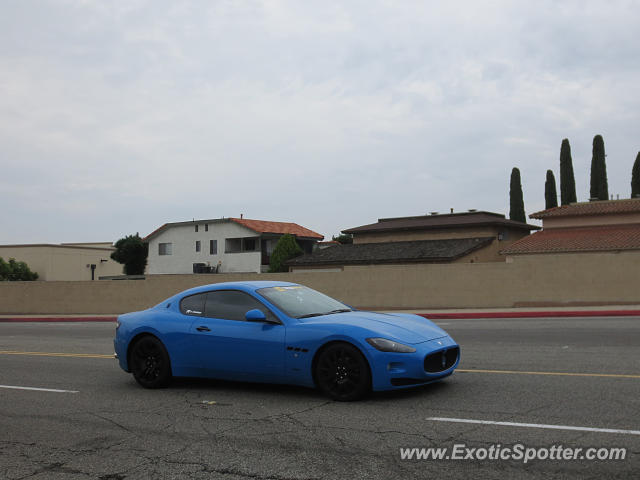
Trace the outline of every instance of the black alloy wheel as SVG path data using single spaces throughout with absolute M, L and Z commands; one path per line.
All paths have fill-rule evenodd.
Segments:
M 316 364 L 315 373 L 315 379 L 318 386 L 323 392 L 334 400 L 343 401 L 353 401 L 362 397 L 371 389 L 371 376 L 367 362 L 358 349 L 348 343 L 337 343 L 329 346 L 321 352 Z
M 171 373 L 170 360 L 167 352 L 164 346 L 160 340 L 153 336 L 146 336 L 141 338 L 134 344 L 131 354 L 131 370 L 135 379 L 142 387 L 152 389 L 164 387 L 168 384 L 171 378 Z

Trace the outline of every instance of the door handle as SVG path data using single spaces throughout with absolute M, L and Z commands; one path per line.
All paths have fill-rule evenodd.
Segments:
M 200 326 L 196 328 L 197 331 L 202 332 L 207 332 L 211 331 L 210 328 L 209 328 L 205 326 Z

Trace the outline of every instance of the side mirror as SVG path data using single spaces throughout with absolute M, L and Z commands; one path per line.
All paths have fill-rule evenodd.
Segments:
M 267 320 L 265 314 L 261 310 L 257 309 L 253 309 L 246 312 L 245 317 L 246 321 L 255 322 L 266 322 Z

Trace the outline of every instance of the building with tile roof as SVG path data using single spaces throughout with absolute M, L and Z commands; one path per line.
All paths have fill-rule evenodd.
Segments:
M 531 214 L 530 218 L 541 219 L 543 223 L 543 230 L 519 241 L 504 249 L 501 253 L 506 256 L 530 254 L 602 252 L 640 251 L 640 199 L 582 202 L 553 208 Z
M 147 273 L 154 274 L 245 272 L 259 272 L 268 270 L 271 254 L 279 238 L 285 234 L 293 234 L 304 251 L 310 253 L 316 243 L 324 238 L 318 233 L 295 223 L 247 219 L 242 218 L 230 218 L 195 220 L 183 222 L 166 223 L 142 239 L 149 244 L 149 252 Z
M 433 213 L 429 215 L 391 218 L 381 218 L 375 223 L 343 230 L 343 233 L 353 235 L 353 245 L 338 245 L 296 258 L 289 261 L 290 270 L 297 271 L 308 269 L 330 269 L 341 268 L 347 265 L 359 265 L 425 263 L 463 263 L 504 262 L 506 257 L 500 255 L 500 250 L 529 235 L 531 230 L 537 230 L 541 227 L 507 219 L 503 214 L 473 210 L 468 212 L 441 214 Z

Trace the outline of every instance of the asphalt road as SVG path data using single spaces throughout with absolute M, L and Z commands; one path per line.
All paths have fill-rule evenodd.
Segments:
M 330 402 L 313 390 L 294 387 L 180 379 L 167 389 L 152 392 L 138 387 L 130 375 L 123 373 L 112 358 L 113 323 L 0 323 L 0 479 L 98 478 L 103 479 L 164 478 L 293 479 L 498 478 L 637 478 L 640 467 L 640 317 L 551 319 L 442 320 L 438 322 L 461 344 L 463 359 L 458 373 L 442 382 L 408 391 L 375 394 L 360 403 Z M 509 460 L 400 460 L 401 447 L 452 447 L 457 444 L 483 449 L 499 443 L 504 450 L 520 443 L 527 448 L 552 447 L 627 447 L 626 460 L 595 461 L 577 460 L 535 460 L 528 462 Z M 454 422 L 449 419 L 534 424 L 529 426 Z M 6 388 L 15 386 L 67 390 L 60 392 Z M 573 430 L 565 427 L 584 427 L 589 430 Z

